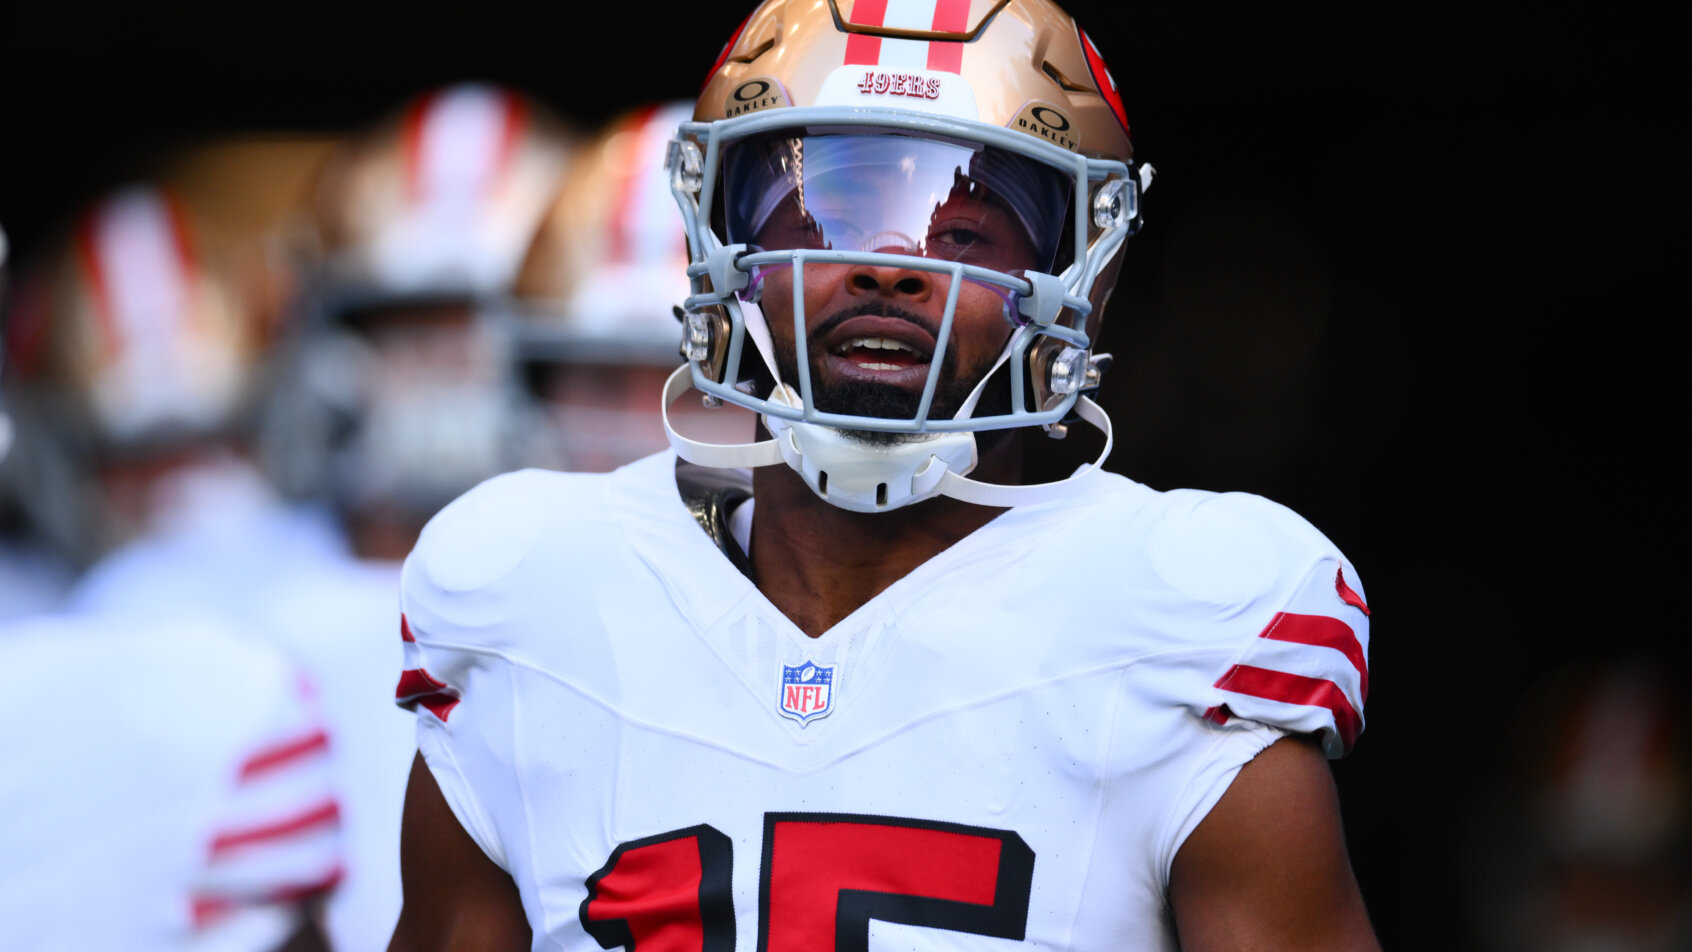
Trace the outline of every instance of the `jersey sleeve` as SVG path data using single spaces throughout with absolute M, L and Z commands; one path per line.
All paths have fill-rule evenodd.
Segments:
M 462 828 L 498 866 L 509 868 L 504 836 L 496 819 L 498 801 L 513 785 L 500 783 L 512 769 L 513 700 L 507 664 L 512 651 L 501 623 L 524 604 L 524 563 L 542 535 L 541 519 L 551 474 L 525 470 L 492 479 L 450 504 L 428 524 L 402 570 L 399 632 L 405 656 L 395 692 L 395 702 L 417 714 L 417 747 Z
M 1272 607 L 1260 629 L 1243 638 L 1231 660 L 1214 681 L 1202 714 L 1219 725 L 1237 717 L 1295 733 L 1319 735 L 1325 754 L 1334 759 L 1348 753 L 1364 727 L 1364 707 L 1369 687 L 1368 649 L 1370 613 L 1355 569 L 1324 538 L 1305 527 L 1319 543 L 1291 545 L 1288 562 L 1302 571 Z
M 215 809 L 203 866 L 192 888 L 192 913 L 196 928 L 206 933 L 247 935 L 297 925 L 302 907 L 332 890 L 343 876 L 341 809 L 333 784 L 330 756 L 331 739 L 317 711 L 312 687 L 289 670 L 256 682 L 247 699 L 264 710 L 257 711 L 251 736 L 239 744 L 228 791 Z

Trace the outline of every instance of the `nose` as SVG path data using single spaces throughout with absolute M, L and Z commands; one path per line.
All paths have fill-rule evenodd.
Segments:
M 866 296 L 899 297 L 912 301 L 927 301 L 934 291 L 934 275 L 929 272 L 905 268 L 864 265 L 852 265 L 846 276 L 846 287 L 849 293 L 855 296 Z

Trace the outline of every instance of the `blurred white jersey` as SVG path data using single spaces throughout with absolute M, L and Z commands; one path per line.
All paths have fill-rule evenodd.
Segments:
M 276 586 L 286 574 L 345 557 L 345 547 L 326 515 L 285 504 L 252 466 L 230 457 L 194 466 L 165 479 L 156 491 L 157 510 L 142 536 L 98 560 L 77 583 L 68 599 L 72 609 L 125 611 L 150 610 L 177 611 L 183 606 L 214 608 L 242 621 L 251 620 L 256 597 Z
M 404 792 L 416 748 L 412 718 L 392 704 L 393 672 L 402 660 L 401 644 L 394 636 L 400 564 L 346 560 L 320 564 L 315 572 L 292 574 L 288 583 L 272 590 L 257 607 L 261 626 L 307 668 L 319 688 L 319 704 L 335 738 L 332 756 L 343 812 L 343 834 L 346 846 L 346 875 L 328 903 L 325 922 L 335 952 L 381 952 L 391 938 L 401 904 L 399 845 Z
M 331 791 L 326 736 L 307 696 L 310 689 L 279 651 L 228 633 L 208 616 L 179 616 L 149 622 L 114 616 L 42 617 L 0 628 L 0 669 L 8 673 L 8 702 L 16 713 L 0 730 L 7 763 L 0 784 L 0 950 L 273 950 L 298 927 L 301 904 L 329 889 L 340 876 L 339 807 Z
M 336 744 L 331 757 L 342 805 L 347 858 L 344 880 L 329 902 L 325 922 L 337 952 L 371 952 L 385 948 L 398 915 L 400 900 L 398 842 L 405 784 L 416 748 L 410 719 L 385 699 L 401 649 L 393 637 L 399 566 L 359 562 L 349 555 L 326 518 L 282 503 L 254 469 L 232 460 L 186 471 L 168 490 L 173 497 L 147 535 L 98 562 L 72 596 L 77 607 L 137 613 L 173 610 L 182 605 L 213 606 L 242 624 L 248 633 L 279 646 L 303 668 L 318 688 L 323 715 Z
M 1319 733 L 1330 755 L 1340 755 L 1362 727 L 1368 619 L 1356 574 L 1327 540 L 1292 512 L 1256 496 L 1154 490 L 1099 472 L 1062 500 L 1013 508 L 910 573 L 818 638 L 806 638 L 716 549 L 679 497 L 669 452 L 602 477 L 525 471 L 489 481 L 438 515 L 407 562 L 402 586 L 408 661 L 400 694 L 418 709 L 420 749 L 462 826 L 517 883 L 538 947 L 579 950 L 628 946 L 813 952 L 820 949 L 1004 949 L 1009 938 L 1040 948 L 1175 949 L 1165 893 L 1172 858 L 1244 764 L 1285 732 Z

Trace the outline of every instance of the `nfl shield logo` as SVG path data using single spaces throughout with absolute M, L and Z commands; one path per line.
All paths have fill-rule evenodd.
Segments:
M 832 709 L 832 681 L 835 668 L 816 665 L 807 661 L 799 666 L 784 666 L 779 710 L 784 715 L 795 719 L 806 726 L 810 720 L 827 715 Z

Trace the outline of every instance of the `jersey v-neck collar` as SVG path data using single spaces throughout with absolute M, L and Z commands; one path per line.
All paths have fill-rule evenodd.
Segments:
M 817 637 L 811 640 L 725 555 L 701 528 L 684 502 L 675 479 L 675 454 L 667 451 L 630 465 L 623 492 L 635 511 L 647 514 L 631 528 L 638 550 L 645 547 L 651 555 L 643 555 L 666 588 L 704 631 L 747 599 L 757 601 L 770 619 L 778 619 L 788 632 L 805 642 L 821 642 L 872 623 L 877 615 L 898 614 L 920 599 L 932 587 L 928 583 L 969 564 L 979 567 L 985 575 L 995 567 L 1027 557 L 1039 545 L 1035 538 L 1052 524 L 1041 518 L 1045 513 L 1090 503 L 1101 490 L 1102 479 L 1083 480 L 1073 493 L 1056 500 L 1009 508 L 890 584 Z M 683 578 L 672 578 L 658 569 L 659 564 L 688 566 Z

